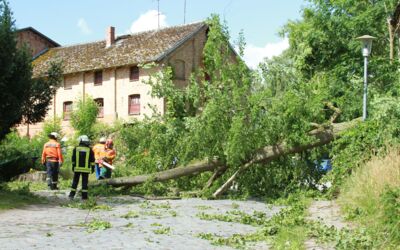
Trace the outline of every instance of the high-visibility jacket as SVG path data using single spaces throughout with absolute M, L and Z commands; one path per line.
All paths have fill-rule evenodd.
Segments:
M 104 160 L 111 165 L 112 165 L 114 158 L 115 160 L 116 155 L 116 151 L 113 149 L 106 148 L 105 151 L 105 156 L 103 157 L 103 161 Z
M 95 160 L 96 163 L 106 155 L 105 145 L 101 143 L 98 143 L 93 146 L 93 149 Z
M 72 162 L 73 171 L 75 172 L 88 173 L 92 172 L 94 165 L 95 160 L 93 151 L 90 147 L 82 145 L 79 145 L 73 149 L 72 160 L 71 158 Z
M 51 139 L 46 143 L 44 145 L 42 155 L 42 160 L 41 158 L 42 163 L 45 163 L 46 161 L 55 162 L 63 162 L 63 156 L 61 152 L 61 148 L 60 143 L 53 139 Z

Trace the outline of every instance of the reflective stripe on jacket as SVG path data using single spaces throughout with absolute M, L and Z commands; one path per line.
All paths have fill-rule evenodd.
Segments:
M 63 162 L 63 156 L 62 156 L 60 143 L 59 143 L 55 140 L 51 139 L 46 143 L 45 143 L 43 147 L 42 158 L 42 163 L 45 163 L 46 161 L 57 162 Z
M 75 148 L 74 148 L 73 152 L 72 159 L 73 168 L 74 172 L 89 173 L 90 173 L 94 164 L 94 155 L 93 150 L 89 147 L 83 146 L 79 146 Z

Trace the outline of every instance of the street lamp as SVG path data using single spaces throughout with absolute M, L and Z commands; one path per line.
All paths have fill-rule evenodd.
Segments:
M 376 38 L 368 35 L 364 35 L 360 37 L 356 38 L 362 42 L 362 54 L 364 57 L 364 83 L 363 102 L 363 115 L 362 120 L 365 121 L 367 117 L 367 74 L 368 56 L 370 55 L 372 46 L 372 40 Z

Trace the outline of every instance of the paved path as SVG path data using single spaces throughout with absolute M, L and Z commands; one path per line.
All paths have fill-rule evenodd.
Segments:
M 207 221 L 201 220 L 195 215 L 200 212 L 211 213 L 224 213 L 230 210 L 237 209 L 251 214 L 255 211 L 261 211 L 270 216 L 278 212 L 280 208 L 272 208 L 265 205 L 265 203 L 254 201 L 210 200 L 192 199 L 147 201 L 141 198 L 126 196 L 99 199 L 97 204 L 106 204 L 113 209 L 109 211 L 101 210 L 90 211 L 62 206 L 59 204 L 65 202 L 65 194 L 56 194 L 48 192 L 39 193 L 39 195 L 50 196 L 51 203 L 44 205 L 33 205 L 18 209 L 9 210 L 0 213 L 0 249 L 175 249 L 231 249 L 227 247 L 218 247 L 211 245 L 209 241 L 195 237 L 200 233 L 215 233 L 222 236 L 230 236 L 236 233 L 244 234 L 254 232 L 258 229 L 248 225 L 215 221 Z M 89 223 L 96 219 L 111 222 L 111 228 L 104 230 L 99 230 L 89 233 L 87 228 L 82 223 Z M 265 242 L 252 246 L 253 249 L 269 249 Z M 169 229 L 169 234 L 156 234 L 155 229 Z M 130 212 L 130 216 L 126 216 Z
M 319 221 L 329 227 L 333 226 L 333 227 L 340 230 L 344 228 L 351 228 L 351 225 L 345 222 L 340 212 L 340 208 L 337 203 L 333 200 L 325 200 L 320 201 L 313 201 L 308 210 L 309 214 L 308 220 Z M 333 250 L 334 248 L 333 244 L 323 244 L 317 243 L 315 239 L 310 239 L 305 242 L 306 249 L 319 250 Z

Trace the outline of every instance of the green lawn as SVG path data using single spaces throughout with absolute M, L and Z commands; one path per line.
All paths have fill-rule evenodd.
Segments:
M 11 187 L 7 184 L 0 184 L 0 211 L 19 207 L 31 204 L 36 204 L 45 202 L 46 201 L 42 198 L 38 197 L 33 194 L 29 192 L 29 185 L 15 187 Z

